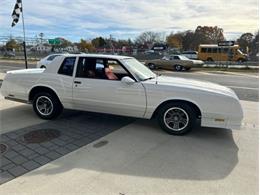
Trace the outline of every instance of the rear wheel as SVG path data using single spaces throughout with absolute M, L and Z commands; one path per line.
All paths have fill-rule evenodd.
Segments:
M 34 96 L 33 103 L 33 108 L 35 112 L 40 118 L 45 119 L 53 119 L 57 117 L 61 112 L 62 110 L 62 106 L 58 98 L 54 95 L 50 93 L 46 92 L 40 92 L 42 93 L 38 93 Z
M 156 69 L 156 65 L 152 63 L 150 63 L 149 62 L 148 67 L 152 70 Z
M 172 102 L 174 103 L 171 103 L 167 104 L 160 109 L 158 113 L 158 122 L 160 126 L 163 130 L 169 134 L 174 135 L 182 135 L 187 133 L 191 131 L 195 123 L 196 119 L 196 115 L 194 109 L 193 109 L 188 105 L 184 103 Z
M 185 68 L 181 65 L 175 65 L 174 68 L 176 71 L 181 71 Z

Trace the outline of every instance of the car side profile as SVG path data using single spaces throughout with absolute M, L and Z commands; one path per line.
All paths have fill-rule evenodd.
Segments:
M 196 121 L 200 121 L 201 126 L 239 129 L 243 116 L 243 112 L 237 96 L 231 89 L 212 83 L 186 79 L 163 76 L 159 76 L 155 74 L 145 66 L 134 58 L 125 56 L 104 55 L 90 54 L 65 54 L 55 58 L 47 69 L 30 69 L 11 71 L 7 72 L 2 84 L 1 93 L 6 99 L 28 103 L 32 103 L 34 110 L 38 116 L 44 119 L 53 119 L 59 115 L 63 109 L 70 109 L 104 113 L 148 119 L 156 118 L 161 128 L 170 134 L 177 135 L 181 135 L 187 133 L 193 128 Z
M 204 62 L 199 60 L 194 60 L 190 59 L 183 55 L 172 55 L 168 56 L 164 56 L 163 58 L 159 59 L 149 60 L 145 61 L 145 65 L 149 67 L 151 69 L 163 69 L 179 71 L 188 70 L 195 66 L 202 65 L 204 64 Z

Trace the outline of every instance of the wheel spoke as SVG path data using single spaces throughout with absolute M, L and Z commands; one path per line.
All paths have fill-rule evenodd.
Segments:
M 53 105 L 51 101 L 48 97 L 44 96 L 42 96 L 38 98 L 36 104 L 36 106 L 39 112 L 43 115 L 48 115 L 52 112 L 53 108 Z
M 174 129 L 179 130 L 179 123 L 177 122 L 175 122 L 173 126 Z
M 189 117 L 185 110 L 181 108 L 177 107 L 172 107 L 167 110 L 164 115 L 164 122 L 166 126 L 170 129 L 174 131 L 180 131 L 187 127 L 187 126 L 189 122 Z
M 167 118 L 165 119 L 167 124 L 175 122 L 174 121 L 171 116 L 170 118 L 169 118 Z
M 180 120 L 180 124 L 181 123 L 184 125 L 186 125 L 187 121 L 185 118 L 181 118 Z

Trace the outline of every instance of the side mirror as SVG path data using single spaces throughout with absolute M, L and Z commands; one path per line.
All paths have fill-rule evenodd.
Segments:
M 135 82 L 133 79 L 128 76 L 126 76 L 122 78 L 121 81 L 123 83 L 125 83 L 129 85 L 136 83 Z

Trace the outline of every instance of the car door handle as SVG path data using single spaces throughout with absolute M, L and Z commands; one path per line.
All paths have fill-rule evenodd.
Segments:
M 75 84 L 81 84 L 81 81 L 74 81 Z

